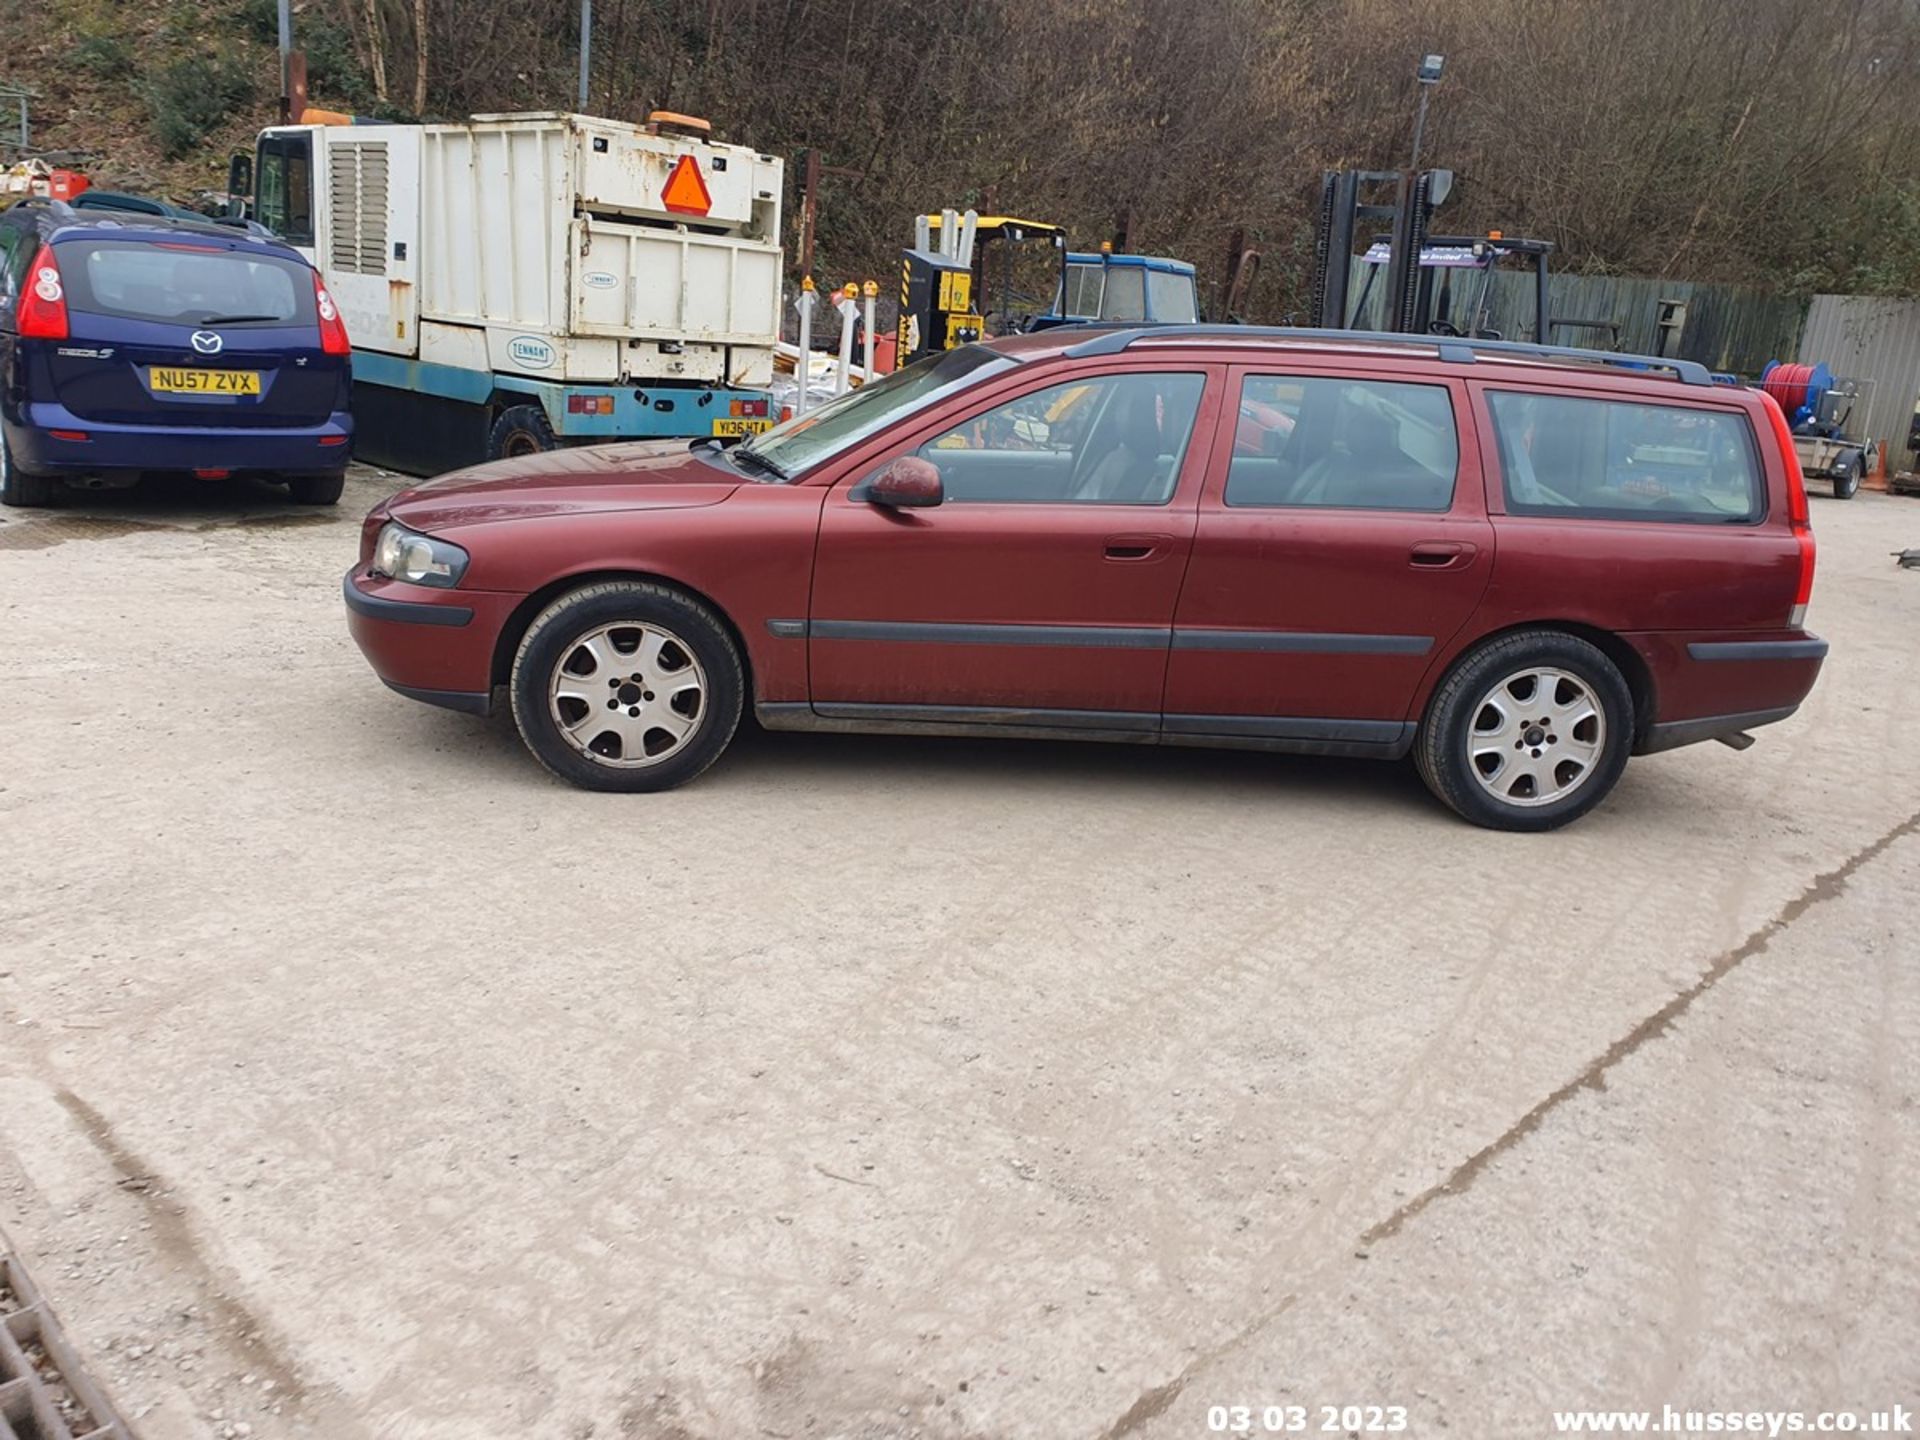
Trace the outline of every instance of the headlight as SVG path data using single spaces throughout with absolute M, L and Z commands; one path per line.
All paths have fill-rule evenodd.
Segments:
M 448 588 L 457 584 L 469 561 L 468 553 L 450 542 L 410 531 L 396 522 L 388 522 L 379 532 L 371 565 L 374 573 L 416 584 Z

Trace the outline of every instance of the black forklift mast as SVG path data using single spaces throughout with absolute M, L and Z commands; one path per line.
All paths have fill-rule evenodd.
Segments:
M 1312 325 L 1322 329 L 1351 329 L 1348 305 L 1356 221 L 1391 221 L 1391 244 L 1388 275 L 1386 330 L 1414 332 L 1418 320 L 1420 255 L 1432 209 L 1451 187 L 1452 172 L 1430 171 L 1416 176 L 1407 171 L 1331 171 L 1324 173 L 1315 254 L 1315 274 L 1311 297 Z M 1363 189 L 1376 193 L 1388 185 L 1394 187 L 1392 204 L 1363 199 Z
M 1403 171 L 1328 171 L 1323 178 L 1311 302 L 1311 324 L 1324 329 L 1353 329 L 1376 276 L 1371 274 L 1357 302 L 1349 294 L 1356 233 L 1371 240 L 1373 228 L 1360 229 L 1359 221 L 1389 222 L 1386 306 L 1381 328 L 1390 332 L 1424 334 L 1433 329 L 1434 273 L 1420 262 L 1426 246 L 1487 249 L 1486 280 L 1502 255 L 1525 259 L 1534 271 L 1536 294 L 1534 344 L 1551 342 L 1548 258 L 1554 248 L 1551 242 L 1507 238 L 1495 232 L 1483 237 L 1434 236 L 1430 232 L 1432 212 L 1450 195 L 1455 178 L 1450 170 Z M 1472 306 L 1476 314 L 1484 300 L 1484 288 Z M 1474 313 L 1465 317 L 1469 329 L 1475 324 Z M 1382 198 L 1391 186 L 1391 204 Z

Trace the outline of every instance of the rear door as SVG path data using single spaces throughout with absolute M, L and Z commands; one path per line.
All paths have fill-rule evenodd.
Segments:
M 1466 393 L 1460 382 L 1406 374 L 1287 362 L 1234 368 L 1228 388 L 1238 407 L 1219 428 L 1202 502 L 1194 551 L 1176 617 L 1166 697 L 1167 731 L 1348 744 L 1396 744 L 1429 658 L 1467 621 L 1488 585 L 1495 534 L 1485 512 L 1478 447 Z
M 106 424 L 259 427 L 311 425 L 324 422 L 338 403 L 340 360 L 321 353 L 312 271 L 294 257 L 187 235 L 167 239 L 157 231 L 154 237 L 102 239 L 84 236 L 56 241 L 54 251 L 66 291 L 71 335 L 66 342 L 45 348 L 45 373 L 52 398 L 79 418 Z
M 840 480 L 824 504 L 809 625 L 810 677 L 814 708 L 827 716 L 1078 726 L 1151 732 L 1157 726 L 1173 613 L 1192 542 L 1197 495 L 1225 368 L 1171 363 L 1125 366 L 1006 388 L 956 420 L 933 421 Z M 947 498 L 936 508 L 892 511 L 853 497 L 856 484 L 895 457 L 916 452 L 941 470 Z

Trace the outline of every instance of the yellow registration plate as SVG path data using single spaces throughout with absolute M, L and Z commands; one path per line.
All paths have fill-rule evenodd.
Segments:
M 188 368 L 149 367 L 148 377 L 152 392 L 163 393 L 256 396 L 262 394 L 260 373 L 253 372 Z
M 771 429 L 774 423 L 770 418 L 718 418 L 713 420 L 711 434 L 715 437 L 739 437 L 761 433 Z

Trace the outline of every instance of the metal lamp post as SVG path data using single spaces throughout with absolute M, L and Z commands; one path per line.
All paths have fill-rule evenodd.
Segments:
M 1419 89 L 1419 102 L 1413 138 L 1410 168 L 1414 173 L 1418 173 L 1420 148 L 1431 90 L 1440 80 L 1444 68 L 1445 58 L 1443 54 L 1426 54 L 1417 71 Z

